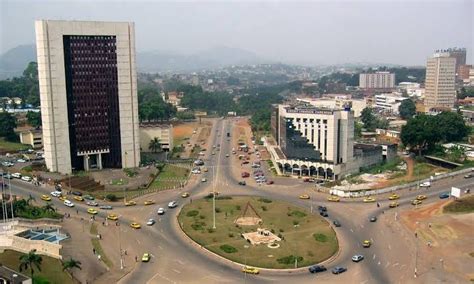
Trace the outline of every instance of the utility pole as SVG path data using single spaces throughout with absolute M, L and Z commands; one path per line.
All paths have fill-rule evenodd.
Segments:
M 213 189 L 213 229 L 216 229 L 216 219 L 215 204 L 216 188 L 215 190 L 216 181 L 216 177 L 214 173 L 214 166 L 213 169 L 214 184 Z
M 9 179 L 9 186 L 8 184 L 10 195 L 10 202 L 11 206 L 12 218 L 12 222 L 14 219 L 14 213 L 13 202 L 13 198 L 11 186 L 11 179 Z M 3 179 L 5 178 L 3 177 L 2 177 Z
M 121 243 L 121 239 L 120 226 L 116 226 L 118 229 L 119 244 L 120 256 L 120 269 L 123 270 L 124 266 L 122 252 Z

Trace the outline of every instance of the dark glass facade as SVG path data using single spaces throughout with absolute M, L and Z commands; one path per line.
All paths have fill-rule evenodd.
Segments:
M 280 129 L 281 133 L 280 138 L 280 146 L 287 159 L 291 159 L 309 161 L 318 162 L 316 161 L 321 161 L 321 154 L 302 134 L 299 130 L 297 130 L 293 124 L 293 118 L 280 118 Z
M 102 166 L 110 168 L 122 168 L 121 150 L 118 86 L 116 40 L 116 36 L 99 36 L 63 35 L 66 80 L 67 102 L 67 108 L 69 124 L 69 134 L 72 169 L 79 170 L 84 168 L 84 157 L 77 152 L 100 152 L 108 149 L 109 153 L 102 154 Z

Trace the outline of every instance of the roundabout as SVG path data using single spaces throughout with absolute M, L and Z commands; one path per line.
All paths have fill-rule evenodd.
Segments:
M 322 262 L 335 254 L 338 250 L 338 242 L 336 234 L 328 222 L 318 215 L 312 214 L 306 209 L 282 201 L 260 197 L 246 196 L 222 196 L 215 199 L 215 227 L 214 229 L 213 202 L 212 198 L 206 198 L 193 201 L 182 208 L 178 216 L 179 224 L 186 235 L 204 248 L 229 260 L 245 265 L 271 269 L 292 269 L 311 265 Z

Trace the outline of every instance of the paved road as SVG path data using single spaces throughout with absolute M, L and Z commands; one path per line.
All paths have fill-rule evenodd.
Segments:
M 209 139 L 207 154 L 211 152 L 212 145 L 222 145 L 216 155 L 209 155 L 204 158 L 210 172 L 204 174 L 208 178 L 208 183 L 201 183 L 199 176 L 186 189 L 195 200 L 216 188 L 222 195 L 231 194 L 264 196 L 289 202 L 316 211 L 317 205 L 326 205 L 329 210 L 329 221 L 337 220 L 342 223 L 342 227 L 336 229 L 342 250 L 340 255 L 332 262 L 326 265 L 328 269 L 341 265 L 348 268 L 348 272 L 341 275 L 333 275 L 328 272 L 315 276 L 305 272 L 291 273 L 278 273 L 266 271 L 257 276 L 245 275 L 240 272 L 240 266 L 219 259 L 185 239 L 180 231 L 176 216 L 186 200 L 179 198 L 181 192 L 167 191 L 155 194 L 152 198 L 158 202 L 156 206 L 121 207 L 115 210 L 121 213 L 120 222 L 127 226 L 132 220 L 144 223 L 147 218 L 157 219 L 157 225 L 136 231 L 122 225 L 122 242 L 134 243 L 140 249 L 153 255 L 151 263 L 140 263 L 132 272 L 122 279 L 120 283 L 169 283 L 185 282 L 202 283 L 239 283 L 246 281 L 253 283 L 263 283 L 268 282 L 287 283 L 292 280 L 300 283 L 313 282 L 316 278 L 323 282 L 374 283 L 404 282 L 410 278 L 414 269 L 413 256 L 413 243 L 411 238 L 394 229 L 390 224 L 401 211 L 412 206 L 410 202 L 417 194 L 424 194 L 430 197 L 423 204 L 438 201 L 437 195 L 455 185 L 462 188 L 472 186 L 473 182 L 459 177 L 434 183 L 430 189 L 425 189 L 401 192 L 400 207 L 388 210 L 388 196 L 378 196 L 380 207 L 375 204 L 365 204 L 358 200 L 344 200 L 338 203 L 330 203 L 326 201 L 326 195 L 316 192 L 314 185 L 294 179 L 295 186 L 278 185 L 279 178 L 275 178 L 276 185 L 256 186 L 254 182 L 250 182 L 245 187 L 237 185 L 241 170 L 240 165 L 235 156 L 226 157 L 234 146 L 228 141 L 225 132 L 232 132 L 232 123 L 228 120 L 219 120 L 214 126 Z M 38 198 L 47 191 L 19 181 L 12 181 L 12 187 L 15 192 L 26 195 L 31 193 Z M 156 215 L 157 207 L 164 207 L 172 199 L 180 202 L 178 208 L 170 209 L 161 218 Z M 352 263 L 351 258 L 353 254 L 365 254 L 365 260 L 359 263 Z M 366 239 L 373 240 L 373 246 L 367 249 L 361 247 L 361 242 Z M 87 207 L 78 203 L 73 211 L 86 212 Z M 311 196 L 311 200 L 302 200 L 297 197 L 304 192 Z M 369 216 L 378 216 L 380 221 L 373 223 L 369 222 Z M 59 207 L 64 208 L 58 200 L 54 199 L 53 203 Z M 250 171 L 250 165 L 243 165 L 244 171 Z M 101 217 L 105 217 L 106 212 L 100 212 Z

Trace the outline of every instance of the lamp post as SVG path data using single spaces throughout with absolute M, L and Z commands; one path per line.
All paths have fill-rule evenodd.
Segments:
M 124 266 L 122 253 L 121 242 L 121 233 L 120 226 L 116 226 L 118 229 L 118 234 L 119 244 L 120 260 L 120 269 L 123 270 Z
M 415 235 L 415 263 L 414 274 L 414 278 L 417 278 L 417 266 L 418 250 L 418 240 L 417 242 L 418 236 L 417 234 L 419 222 L 417 220 L 416 224 Z

